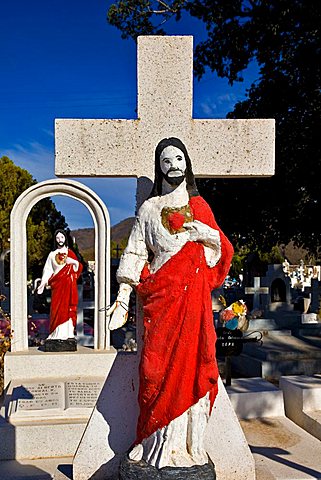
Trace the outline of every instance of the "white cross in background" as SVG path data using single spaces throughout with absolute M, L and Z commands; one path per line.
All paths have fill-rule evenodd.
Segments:
M 245 287 L 245 294 L 252 294 L 254 295 L 253 300 L 253 309 L 259 309 L 261 304 L 260 303 L 260 294 L 269 294 L 269 288 L 267 287 L 261 287 L 260 284 L 260 277 L 254 277 L 254 287 Z

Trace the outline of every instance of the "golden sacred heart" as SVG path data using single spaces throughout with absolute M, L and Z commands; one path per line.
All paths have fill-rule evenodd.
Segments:
M 162 225 L 167 229 L 170 234 L 175 234 L 179 232 L 184 232 L 185 228 L 183 227 L 184 223 L 191 222 L 193 221 L 193 216 L 189 205 L 177 208 L 164 207 L 161 212 Z

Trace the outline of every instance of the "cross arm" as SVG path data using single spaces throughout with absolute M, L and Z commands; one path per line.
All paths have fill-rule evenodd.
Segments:
M 182 123 L 179 118 L 175 121 L 163 123 L 161 119 L 153 125 L 143 120 L 78 120 L 72 119 L 56 120 L 56 175 L 77 177 L 82 176 L 124 177 L 139 177 L 146 176 L 152 179 L 154 166 L 153 153 L 156 145 L 163 137 L 177 136 L 185 143 L 192 161 L 194 174 L 199 177 L 255 177 L 270 176 L 274 174 L 274 120 L 267 119 L 255 120 L 251 119 L 241 120 L 205 120 L 191 119 Z
M 137 138 L 138 120 L 108 120 L 86 119 L 56 119 L 55 124 L 55 172 L 57 176 L 68 177 L 94 176 L 117 177 L 125 176 L 130 177 L 137 177 L 140 173 L 139 157 L 140 149 L 139 143 L 132 140 Z

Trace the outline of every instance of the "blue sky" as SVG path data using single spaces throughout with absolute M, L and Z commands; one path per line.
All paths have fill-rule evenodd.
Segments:
M 122 40 L 119 31 L 106 22 L 106 13 L 112 2 L 105 0 L 58 0 L 51 2 L 36 0 L 10 0 L 2 3 L 0 9 L 0 156 L 7 155 L 18 165 L 29 170 L 38 181 L 54 178 L 54 118 L 136 118 L 135 110 L 137 93 L 136 70 L 136 44 L 131 40 Z M 194 118 L 224 118 L 237 101 L 245 98 L 245 92 L 255 77 L 256 69 L 253 65 L 246 73 L 244 82 L 230 87 L 226 79 L 219 79 L 208 71 L 200 82 L 194 80 Z M 132 179 L 83 179 L 76 179 L 89 186 L 103 199 L 110 213 L 112 225 L 134 214 L 136 181 Z M 85 207 L 78 202 L 61 197 L 53 197 L 54 201 L 72 229 L 92 226 L 92 220 Z M 205 36 L 201 23 L 186 16 L 179 24 L 173 21 L 169 26 L 169 34 L 194 34 L 194 44 Z

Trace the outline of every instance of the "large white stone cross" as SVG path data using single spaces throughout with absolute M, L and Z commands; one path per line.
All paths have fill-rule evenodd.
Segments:
M 178 137 L 184 142 L 191 158 L 194 174 L 199 177 L 210 177 L 271 176 L 274 172 L 274 120 L 201 120 L 192 118 L 193 52 L 192 37 L 159 37 L 150 36 L 138 38 L 138 120 L 79 120 L 69 119 L 56 121 L 56 176 L 69 176 L 138 177 L 138 205 L 148 191 L 143 187 L 154 177 L 154 150 L 159 141 L 166 137 Z M 118 473 L 119 452 L 125 452 L 134 440 L 137 414 L 136 393 L 133 387 L 137 379 L 137 358 L 118 356 L 79 446 L 73 464 L 74 479 L 89 478 L 99 470 L 102 477 Z M 221 382 L 220 391 L 215 407 L 220 414 L 212 415 L 206 446 L 210 456 L 217 466 L 218 477 L 222 480 L 235 480 L 240 476 L 251 480 L 255 478 L 253 458 Z M 231 441 L 236 453 L 233 460 L 229 454 Z M 88 452 L 92 452 L 92 462 L 88 462 Z
M 189 36 L 144 36 L 138 38 L 138 119 L 132 120 L 57 119 L 55 136 L 56 142 L 56 165 L 55 172 L 57 176 L 71 176 L 136 177 L 140 180 L 153 178 L 155 145 L 163 138 L 174 136 L 180 138 L 185 144 L 192 160 L 194 174 L 199 177 L 243 177 L 270 176 L 274 174 L 274 120 L 268 119 L 227 120 L 199 119 L 192 119 L 193 55 L 193 38 Z

